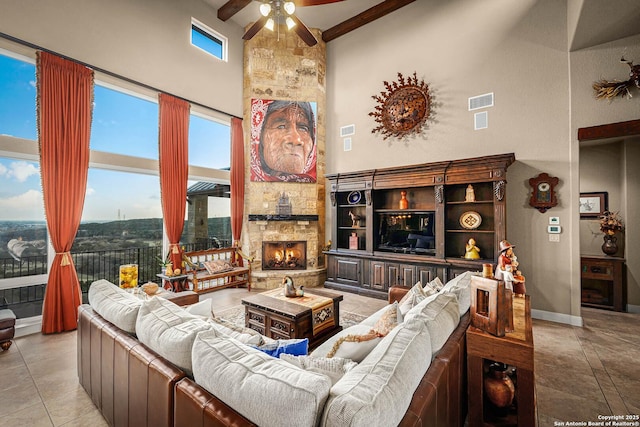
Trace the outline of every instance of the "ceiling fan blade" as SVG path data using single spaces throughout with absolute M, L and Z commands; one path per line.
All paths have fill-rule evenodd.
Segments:
M 318 42 L 314 35 L 310 31 L 304 23 L 295 15 L 291 15 L 291 17 L 297 25 L 293 28 L 298 35 L 307 45 L 312 46 L 316 45 Z
M 263 17 L 261 16 L 246 32 L 242 37 L 244 40 L 248 40 L 255 36 L 265 25 L 268 19 L 268 17 Z
M 294 0 L 296 7 L 312 6 L 328 4 L 338 2 L 345 1 L 343 0 Z
M 223 5 L 218 9 L 217 16 L 221 21 L 226 21 L 249 4 L 250 4 L 252 0 L 229 0 Z

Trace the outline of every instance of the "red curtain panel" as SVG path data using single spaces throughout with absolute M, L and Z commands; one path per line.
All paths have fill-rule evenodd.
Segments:
M 244 203 L 244 185 L 245 181 L 244 156 L 244 140 L 242 124 L 242 120 L 235 117 L 231 119 L 231 168 L 230 173 L 231 195 L 231 225 L 233 241 L 233 246 L 241 247 L 240 241 L 243 223 Z M 242 257 L 238 257 L 237 261 L 239 265 L 243 265 Z
M 45 212 L 50 239 L 56 252 L 49 275 L 43 306 L 42 333 L 48 334 L 77 329 L 77 309 L 81 302 L 81 290 L 70 252 L 81 219 L 86 189 L 89 160 L 89 149 L 93 96 L 93 71 L 81 65 L 45 52 L 37 52 L 37 113 L 41 175 Z
M 182 256 L 179 244 L 184 224 L 188 173 L 188 138 L 190 106 L 188 102 L 166 94 L 160 93 L 159 98 L 159 166 L 162 206 L 165 229 L 170 243 L 170 254 L 174 268 L 181 268 Z

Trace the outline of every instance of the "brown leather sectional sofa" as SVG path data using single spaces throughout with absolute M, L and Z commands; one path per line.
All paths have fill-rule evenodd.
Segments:
M 79 307 L 78 338 L 78 374 L 80 382 L 108 423 L 114 426 L 247 426 L 255 425 L 197 384 L 181 370 L 142 344 L 133 336 L 123 331 L 104 319 L 87 304 Z M 469 324 L 469 317 L 467 313 L 432 362 L 415 392 L 410 405 L 400 425 L 405 426 L 463 426 L 467 411 L 466 396 L 466 359 L 465 332 Z

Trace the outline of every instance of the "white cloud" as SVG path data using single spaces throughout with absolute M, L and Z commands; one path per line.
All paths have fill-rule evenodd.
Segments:
M 87 186 L 86 191 L 86 196 L 90 196 L 94 194 L 95 194 L 95 189 Z
M 7 173 L 7 177 L 13 177 L 19 182 L 25 182 L 30 176 L 39 174 L 39 169 L 32 163 L 28 163 L 24 161 L 18 161 L 10 163 L 10 169 Z
M 0 176 L 7 176 L 8 174 L 8 168 L 2 164 L 0 162 Z
M 44 218 L 43 197 L 41 192 L 32 189 L 22 194 L 5 198 L 0 198 L 0 219 L 11 220 L 43 220 Z

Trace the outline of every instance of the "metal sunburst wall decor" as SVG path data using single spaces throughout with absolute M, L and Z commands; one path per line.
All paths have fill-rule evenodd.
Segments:
M 384 82 L 385 90 L 371 97 L 379 103 L 375 107 L 375 111 L 369 113 L 379 125 L 372 130 L 372 133 L 380 132 L 385 140 L 391 137 L 402 138 L 414 133 L 421 133 L 424 126 L 431 113 L 431 97 L 428 86 L 423 79 L 419 81 L 414 71 L 413 75 L 406 78 L 399 72 L 397 82 Z

